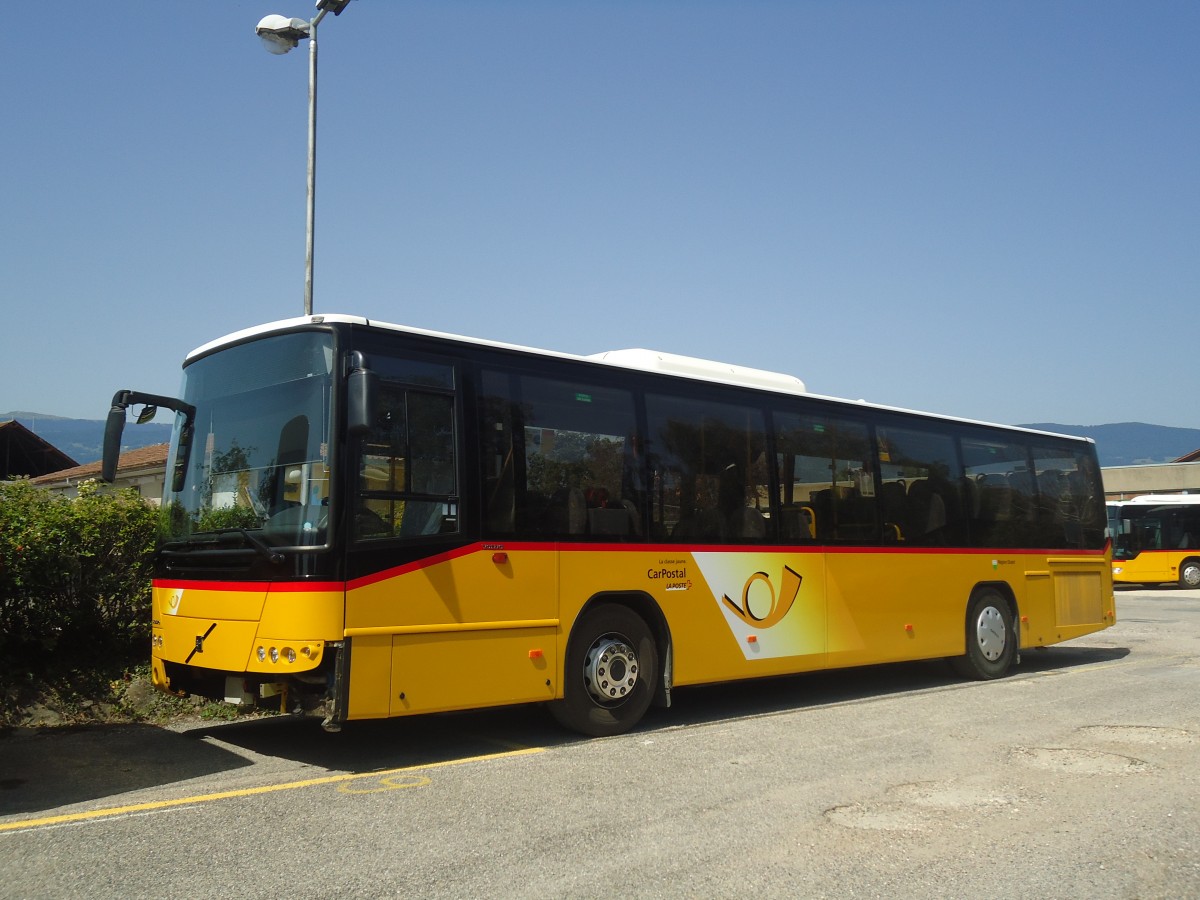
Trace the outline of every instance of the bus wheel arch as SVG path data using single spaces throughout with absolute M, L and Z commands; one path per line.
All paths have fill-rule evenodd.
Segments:
M 950 660 L 960 676 L 976 680 L 991 680 L 1005 676 L 1016 661 L 1020 640 L 1018 628 L 1018 608 L 1011 588 L 1004 582 L 979 583 L 972 591 L 965 610 L 965 654 Z
M 568 638 L 563 671 L 563 698 L 550 703 L 550 710 L 561 725 L 590 736 L 607 736 L 623 733 L 635 727 L 651 704 L 669 694 L 669 634 L 660 610 L 649 598 L 639 594 L 604 593 L 592 598 L 576 618 Z
M 1186 589 L 1193 589 L 1200 588 L 1200 558 L 1190 557 L 1182 561 L 1179 568 L 1179 586 Z

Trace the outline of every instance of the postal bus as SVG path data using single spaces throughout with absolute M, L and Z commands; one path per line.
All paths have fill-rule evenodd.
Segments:
M 1113 544 L 1113 582 L 1147 584 L 1176 583 L 1187 589 L 1200 588 L 1200 495 L 1176 494 L 1149 494 L 1135 497 L 1127 501 L 1111 502 L 1107 505 L 1110 533 Z
M 322 715 L 329 731 L 346 721 L 544 701 L 563 724 L 588 735 L 618 734 L 636 725 L 651 704 L 669 705 L 674 687 L 893 661 L 950 658 L 965 676 L 989 680 L 1006 674 L 1024 649 L 1054 644 L 1112 626 L 1115 616 L 1102 487 L 1094 444 L 1088 440 L 819 397 L 794 377 L 648 351 L 572 356 L 328 314 L 255 327 L 203 345 L 185 358 L 180 398 L 119 391 L 109 415 L 103 476 L 111 480 L 129 407 L 175 411 L 153 592 L 152 667 L 156 686 L 245 704 L 266 697 L 281 709 Z

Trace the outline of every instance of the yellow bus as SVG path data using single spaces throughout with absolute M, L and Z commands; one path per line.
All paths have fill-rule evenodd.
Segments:
M 794 377 L 643 350 L 576 357 L 330 314 L 263 325 L 206 344 L 186 357 L 179 399 L 120 390 L 109 414 L 104 474 L 110 481 L 129 407 L 165 407 L 177 413 L 162 509 L 163 535 L 153 586 L 153 678 L 159 688 L 319 715 L 330 731 L 349 721 L 523 703 L 546 703 L 562 724 L 589 735 L 617 734 L 635 726 L 651 704 L 670 705 L 674 687 L 903 660 L 950 658 L 967 678 L 1003 677 L 1025 649 L 1054 644 L 1112 626 L 1115 619 L 1102 487 L 1094 444 L 1088 440 L 815 396 Z
M 1200 589 L 1200 496 L 1184 494 L 1148 494 L 1108 504 L 1109 531 L 1113 542 L 1113 578 L 1115 582 L 1147 584 L 1176 583 L 1184 589 Z

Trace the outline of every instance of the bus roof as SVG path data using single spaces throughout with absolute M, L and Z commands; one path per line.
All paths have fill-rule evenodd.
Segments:
M 237 331 L 204 344 L 187 354 L 184 365 L 224 347 L 263 336 L 296 330 L 305 326 L 325 324 L 348 324 L 485 347 L 508 350 L 548 358 L 561 359 L 657 373 L 689 379 L 795 395 L 802 395 L 825 401 L 857 404 L 881 410 L 1049 436 L 1094 444 L 1093 438 L 1045 431 L 871 403 L 861 399 L 855 401 L 808 392 L 803 381 L 795 376 L 709 360 L 644 349 L 613 350 L 590 355 L 578 355 L 396 324 L 345 314 L 320 314 L 276 321 Z
M 1107 504 L 1113 506 L 1136 505 L 1200 505 L 1200 494 L 1151 494 L 1139 495 L 1127 500 L 1117 501 L 1111 501 Z

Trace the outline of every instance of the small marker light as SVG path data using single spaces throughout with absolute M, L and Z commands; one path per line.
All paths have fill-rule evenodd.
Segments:
M 498 564 L 505 564 L 508 560 L 508 555 L 504 552 L 497 552 L 493 554 L 492 559 L 493 563 Z
M 278 663 L 280 654 L 278 649 L 274 647 L 271 647 L 269 653 L 272 663 Z
M 539 659 L 543 658 L 543 649 L 531 649 L 528 653 L 528 657 L 532 660 Z
M 757 635 L 750 634 L 752 635 L 747 636 L 747 642 L 751 644 L 757 643 L 758 639 Z
M 266 651 L 264 647 L 261 646 L 257 648 L 257 657 L 260 662 L 265 661 L 266 655 Z
M 906 632 L 911 633 L 914 631 L 914 626 L 911 624 L 905 624 L 904 629 Z

